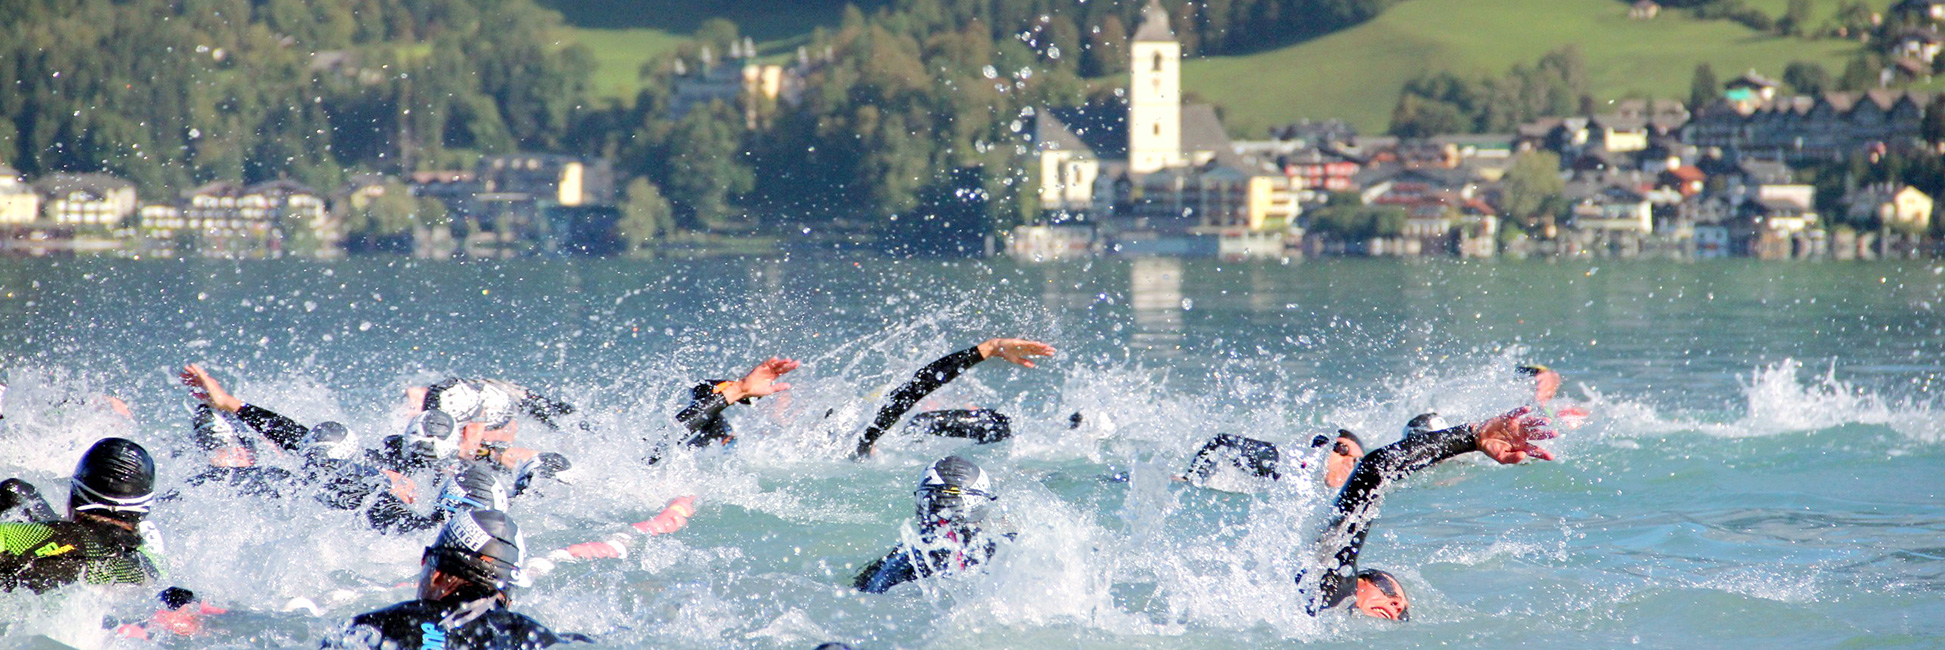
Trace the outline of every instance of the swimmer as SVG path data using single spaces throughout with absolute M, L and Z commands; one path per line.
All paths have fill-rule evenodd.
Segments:
M 1013 539 L 1014 533 L 1000 533 L 996 538 L 985 533 L 984 527 L 994 516 L 994 505 L 998 498 L 992 491 L 988 477 L 976 464 L 957 456 L 949 456 L 932 464 L 925 472 L 915 492 L 915 511 L 919 528 L 915 542 L 900 545 L 862 570 L 854 580 L 853 587 L 866 593 L 882 593 L 899 584 L 920 578 L 958 574 L 986 561 L 996 552 L 999 539 Z
M 1569 429 L 1581 427 L 1591 414 L 1588 410 L 1577 405 L 1556 405 L 1552 404 L 1564 379 L 1558 372 L 1540 364 L 1525 364 L 1517 367 L 1515 371 L 1518 376 L 1533 379 L 1535 390 L 1532 403 L 1555 421 L 1558 425 Z
M 475 510 L 451 519 L 424 553 L 417 599 L 354 617 L 345 628 L 323 640 L 323 649 L 380 648 L 521 649 L 545 647 L 564 642 L 593 642 L 580 634 L 557 634 L 533 619 L 509 610 L 513 588 L 526 586 L 524 537 L 515 522 L 499 510 Z
M 1270 483 L 1281 479 L 1281 466 L 1285 456 L 1273 443 L 1231 434 L 1219 434 L 1197 451 L 1184 473 L 1175 476 L 1174 480 L 1205 488 L 1234 492 L 1255 492 L 1266 488 Z M 1343 484 L 1364 452 L 1361 440 L 1356 434 L 1346 429 L 1339 429 L 1335 436 L 1318 435 L 1311 439 L 1309 446 L 1313 449 L 1329 446 L 1322 463 L 1324 467 L 1323 480 L 1327 487 L 1336 488 Z M 1297 462 L 1299 470 L 1309 468 L 1309 462 L 1300 458 Z
M 155 467 L 151 456 L 141 445 L 123 438 L 105 438 L 92 445 L 82 456 L 71 479 L 67 519 L 0 523 L 0 592 L 24 588 L 40 593 L 75 582 L 95 584 L 147 584 L 159 578 L 159 572 L 149 553 L 144 520 L 154 496 Z M 44 501 L 25 509 L 50 511 Z
M 575 408 L 570 404 L 544 396 L 518 384 L 501 380 L 459 378 L 454 376 L 428 386 L 407 389 L 408 403 L 414 411 L 442 411 L 449 415 L 463 428 L 475 429 L 468 434 L 489 443 L 511 443 L 517 432 L 516 416 L 523 414 L 532 417 L 551 429 L 560 428 L 555 419 L 575 413 Z
M 1549 420 L 1527 406 L 1486 421 L 1412 434 L 1402 440 L 1373 450 L 1358 462 L 1333 504 L 1332 513 L 1316 543 L 1317 577 L 1309 581 L 1301 572 L 1297 577 L 1307 614 L 1316 615 L 1330 608 L 1349 607 L 1372 617 L 1406 621 L 1410 616 L 1409 600 L 1401 584 L 1388 573 L 1357 569 L 1358 556 L 1374 522 L 1386 490 L 1405 477 L 1443 461 L 1476 450 L 1502 464 L 1517 464 L 1528 459 L 1553 460 L 1552 454 L 1532 443 L 1555 436 Z
M 893 390 L 862 435 L 853 457 L 862 458 L 873 455 L 875 443 L 924 397 L 984 360 L 997 356 L 1012 363 L 1028 368 L 1037 367 L 1031 357 L 1049 357 L 1055 354 L 1055 348 L 1048 344 L 1031 340 L 994 338 L 936 360 L 916 372 L 912 379 Z M 922 413 L 914 416 L 907 427 L 921 433 L 971 439 L 982 444 L 1008 439 L 1012 434 L 1009 417 L 989 409 L 955 409 Z
M 691 436 L 684 444 L 693 447 L 704 447 L 714 444 L 728 445 L 735 440 L 734 431 L 721 413 L 731 404 L 749 404 L 751 400 L 788 390 L 791 384 L 778 382 L 781 377 L 798 368 L 800 364 L 794 360 L 773 357 L 756 365 L 739 380 L 707 380 L 690 389 L 690 403 L 675 416 Z M 650 463 L 660 459 L 659 449 L 651 458 Z

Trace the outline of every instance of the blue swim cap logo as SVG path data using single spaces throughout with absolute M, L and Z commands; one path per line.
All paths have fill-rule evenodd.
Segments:
M 422 638 L 421 650 L 443 650 L 446 646 L 446 634 L 433 623 L 427 622 L 421 624 Z

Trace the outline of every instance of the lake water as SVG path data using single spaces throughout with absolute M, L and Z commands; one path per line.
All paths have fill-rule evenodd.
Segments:
M 167 534 L 168 579 L 230 609 L 201 638 L 158 637 L 164 647 L 308 647 L 352 615 L 407 598 L 425 536 L 386 537 L 308 501 L 267 501 L 181 484 L 198 469 L 174 367 L 199 361 L 241 397 L 306 421 L 343 420 L 368 444 L 401 428 L 403 390 L 454 374 L 512 379 L 582 406 L 586 429 L 522 427 L 523 443 L 567 454 L 576 468 L 510 507 L 536 552 L 601 537 L 651 516 L 672 496 L 697 494 L 699 513 L 683 532 L 634 542 L 628 558 L 566 565 L 517 595 L 517 608 L 560 630 L 588 632 L 612 647 L 807 649 L 830 639 L 870 648 L 1630 647 L 1927 648 L 1945 645 L 1945 437 L 1937 412 L 1945 381 L 1945 268 L 1936 263 L 1208 261 L 1109 259 L 1054 264 L 822 257 L 806 259 L 248 262 L 85 260 L 0 262 L 0 356 L 6 384 L 0 474 L 30 478 L 57 502 L 78 452 L 101 435 L 130 435 L 158 452 L 164 484 L 183 492 L 151 517 Z M 1551 445 L 1561 460 L 1508 468 L 1462 458 L 1416 476 L 1388 498 L 1362 563 L 1397 573 L 1415 598 L 1412 623 L 1302 614 L 1291 581 L 1330 495 L 1309 475 L 1257 496 L 1198 491 L 1166 481 L 1209 436 L 1226 431 L 1288 444 L 1345 426 L 1382 445 L 1420 410 L 1478 420 L 1525 401 L 1511 366 L 1545 362 L 1567 375 L 1562 394 L 1595 416 Z M 922 467 L 947 453 L 964 453 L 990 471 L 1020 538 L 981 574 L 862 596 L 847 589 L 853 573 L 896 542 Z M 993 406 L 1013 415 L 1020 435 L 995 446 L 894 437 L 871 462 L 844 460 L 881 392 L 932 359 L 992 336 L 1038 337 L 1061 348 L 1036 371 L 987 362 L 933 396 L 926 407 Z M 683 452 L 654 467 L 641 461 L 694 380 L 731 376 L 772 353 L 803 360 L 790 395 L 732 411 L 744 439 L 730 451 Z M 43 635 L 81 647 L 150 645 L 111 639 L 100 621 L 145 613 L 153 589 L 77 590 L 49 598 L 0 595 L 1 646 Z M 106 412 L 99 394 L 123 397 L 137 415 L 132 425 Z M 298 596 L 316 601 L 322 614 L 278 611 Z

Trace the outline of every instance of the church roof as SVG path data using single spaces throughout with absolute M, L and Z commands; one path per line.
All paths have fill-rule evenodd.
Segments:
M 1227 151 L 1232 149 L 1231 142 L 1221 121 L 1217 115 L 1214 106 L 1209 104 L 1188 104 L 1181 107 L 1181 149 L 1185 152 L 1208 151 Z
M 1036 115 L 1035 133 L 1036 145 L 1040 150 L 1057 149 L 1091 153 L 1096 159 L 1125 159 L 1127 155 L 1126 105 L 1118 102 L 1104 107 L 1043 108 Z
M 1171 41 L 1176 40 L 1168 23 L 1167 11 L 1160 5 L 1159 0 L 1150 0 L 1144 11 L 1143 21 L 1132 38 L 1136 42 Z

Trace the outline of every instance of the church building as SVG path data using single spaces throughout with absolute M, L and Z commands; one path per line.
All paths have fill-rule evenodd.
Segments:
M 1043 108 L 1036 111 L 1032 136 L 1040 206 L 1049 223 L 1090 222 L 1120 229 L 1174 234 L 1261 233 L 1285 231 L 1298 212 L 1294 183 L 1277 167 L 1237 155 L 1212 104 L 1183 104 L 1181 92 L 1181 47 L 1158 0 L 1151 0 L 1130 43 L 1130 82 L 1124 106 L 1102 107 Z

